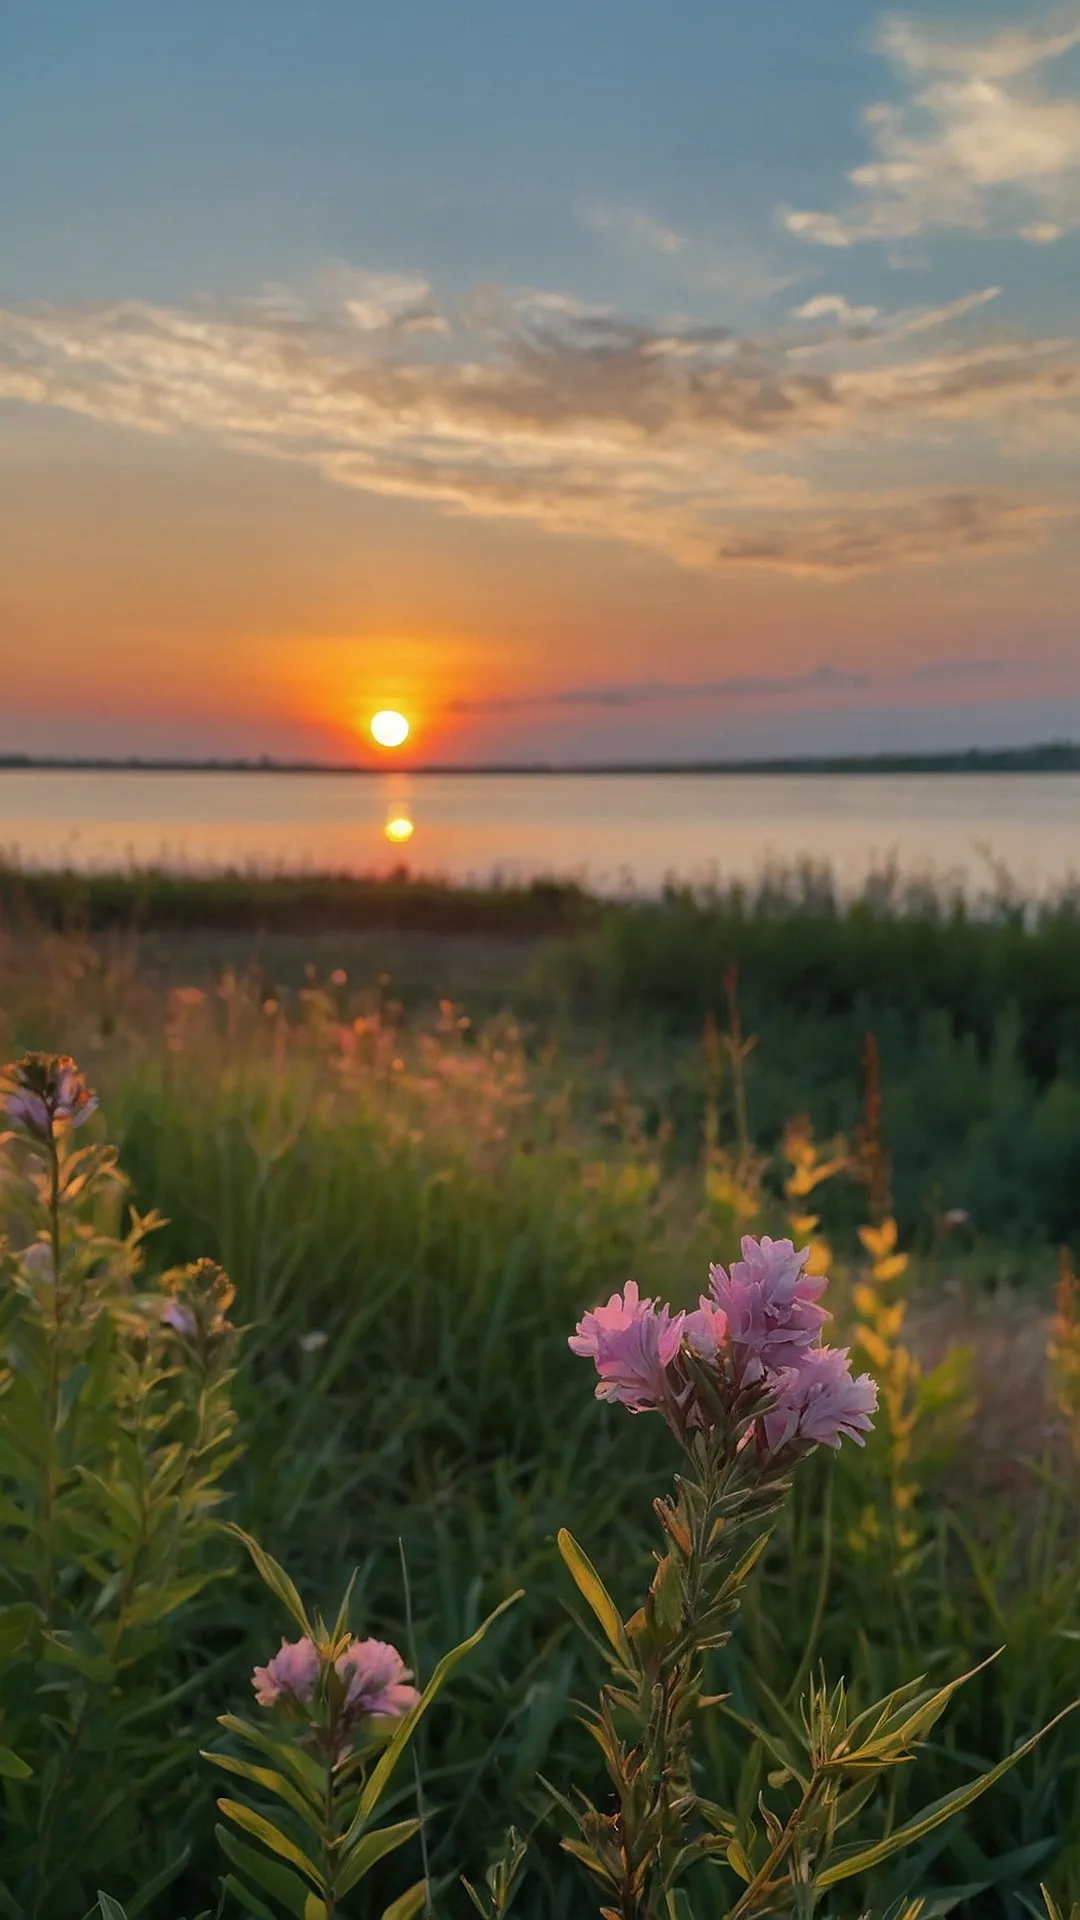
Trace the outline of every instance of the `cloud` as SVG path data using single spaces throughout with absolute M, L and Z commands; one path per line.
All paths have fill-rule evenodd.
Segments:
M 744 236 L 731 234 L 719 237 L 681 232 L 641 207 L 592 201 L 581 209 L 581 217 L 590 229 L 616 245 L 626 255 L 663 266 L 667 275 L 687 286 L 721 291 L 728 300 L 761 301 L 791 285 L 793 274 L 770 257 L 766 250 L 748 245 Z
M 845 327 L 867 326 L 879 317 L 879 309 L 869 305 L 852 307 L 841 294 L 821 294 L 809 299 L 801 306 L 793 310 L 793 318 L 808 320 L 832 318 Z
M 1034 498 L 1025 466 L 1024 490 L 989 484 L 991 459 L 1007 461 L 1022 429 L 1026 458 L 1041 427 L 1056 439 L 1080 410 L 1080 341 L 1003 336 L 967 341 L 957 323 L 998 291 L 984 288 L 948 306 L 874 318 L 833 294 L 805 304 L 800 327 L 749 340 L 710 320 L 652 324 L 557 292 L 480 287 L 455 304 L 440 304 L 424 278 L 343 274 L 331 299 L 305 301 L 280 289 L 263 305 L 168 307 L 139 302 L 0 310 L 0 400 L 65 409 L 119 428 L 166 436 L 202 436 L 245 453 L 308 465 L 335 484 L 487 517 L 518 518 L 555 531 L 629 542 L 694 567 L 769 567 L 817 576 L 980 554 L 1032 540 L 1063 511 L 1060 501 Z M 973 484 L 946 489 L 825 483 L 821 463 L 872 455 L 877 471 L 890 444 L 933 444 L 935 463 L 950 440 L 966 454 Z
M 842 695 L 929 685 L 968 684 L 994 678 L 1008 669 L 1010 663 L 993 658 L 936 661 L 900 671 L 858 671 L 829 664 L 787 675 L 760 676 L 740 675 L 685 681 L 658 680 L 603 683 L 548 690 L 531 694 L 451 701 L 446 711 L 461 717 L 495 716 L 554 709 L 635 709 L 682 703 L 782 701 L 803 694 Z
M 741 534 L 728 534 L 718 548 L 717 559 L 727 565 L 771 566 L 806 575 L 831 575 L 939 561 L 946 557 L 960 558 L 1027 546 L 1040 537 L 1046 524 L 1046 510 L 1018 498 L 974 488 L 957 489 L 853 511 L 810 516 Z
M 861 198 L 842 210 L 786 210 L 782 220 L 792 235 L 828 248 L 845 249 L 865 240 L 898 241 L 929 230 L 956 228 L 1014 234 L 1036 244 L 1049 244 L 1080 221 L 1080 98 L 1046 90 L 1038 71 L 1080 45 L 1080 15 L 1074 3 L 1056 28 L 1013 28 L 980 40 L 954 40 L 929 32 L 904 16 L 886 17 L 879 38 L 880 50 L 894 63 L 907 94 L 900 104 L 878 103 L 866 109 L 863 120 L 877 156 L 847 175 Z

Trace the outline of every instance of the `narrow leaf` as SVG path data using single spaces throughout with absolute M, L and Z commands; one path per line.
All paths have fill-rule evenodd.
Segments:
M 417 1818 L 410 1818 L 389 1827 L 374 1830 L 361 1836 L 349 1850 L 347 1842 L 342 1845 L 342 1868 L 335 1876 L 335 1893 L 343 1895 L 361 1880 L 378 1861 L 404 1844 L 418 1832 L 420 1824 Z
M 924 1808 L 920 1814 L 887 1837 L 869 1846 L 836 1858 L 815 1881 L 815 1886 L 822 1890 L 875 1866 L 920 1839 L 969 1806 L 1033 1750 L 1043 1737 L 1080 1705 L 1078 1699 L 1052 1719 L 1046 1726 L 990 1770 Z
M 241 1904 L 249 1915 L 254 1916 L 254 1920 L 277 1920 L 270 1909 L 232 1874 L 228 1874 L 223 1881 L 223 1885 Z
M 218 1799 L 218 1809 L 243 1830 L 262 1841 L 271 1851 L 302 1871 L 320 1892 L 324 1883 L 318 1868 L 300 1848 L 261 1814 L 241 1803 L 226 1799 Z
M 381 1920 L 411 1920 L 424 1909 L 427 1898 L 427 1880 L 421 1880 L 408 1889 L 384 1910 Z
M 274 1896 L 299 1920 L 303 1913 L 309 1890 L 304 1881 L 290 1869 L 256 1851 L 224 1827 L 218 1826 L 215 1831 L 219 1845 L 229 1860 L 260 1887 Z
M 423 1691 L 419 1703 L 400 1721 L 394 1734 L 372 1771 L 361 1796 L 355 1827 L 359 1832 L 375 1809 L 397 1762 L 412 1736 L 419 1721 L 449 1675 L 460 1661 L 480 1643 L 493 1623 L 524 1594 L 520 1589 L 500 1604 L 470 1637 L 442 1657 Z
M 0 1746 L 0 1777 L 15 1780 L 24 1780 L 31 1777 L 33 1770 L 21 1757 L 5 1746 Z
M 230 1755 L 201 1750 L 199 1756 L 227 1772 L 249 1781 L 288 1805 L 317 1836 L 321 1836 L 325 1823 L 323 1812 L 314 1807 L 297 1788 L 280 1773 L 273 1769 L 260 1767 Z
M 314 1638 L 313 1631 L 297 1589 L 289 1576 L 276 1560 L 265 1551 L 257 1541 L 233 1522 L 226 1522 L 226 1530 L 240 1540 L 249 1553 L 264 1583 L 273 1591 L 300 1626 L 307 1637 Z
M 233 1714 L 219 1716 L 219 1725 L 274 1761 L 277 1767 L 288 1770 L 315 1805 L 321 1807 L 325 1791 L 325 1773 L 312 1756 L 282 1740 L 276 1739 L 263 1728 L 254 1725 Z
M 578 1589 L 586 1601 L 623 1665 L 632 1672 L 634 1662 L 621 1618 L 590 1560 L 566 1528 L 562 1528 L 557 1537 L 557 1544 L 561 1555 Z

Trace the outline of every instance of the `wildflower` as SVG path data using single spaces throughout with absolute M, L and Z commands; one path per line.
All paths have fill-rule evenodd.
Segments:
M 802 1353 L 812 1344 L 829 1315 L 816 1302 L 828 1282 L 824 1276 L 811 1276 L 804 1271 L 811 1249 L 796 1250 L 789 1239 L 777 1240 L 747 1236 L 742 1239 L 742 1261 L 733 1263 L 729 1274 L 718 1264 L 709 1269 L 712 1297 L 727 1319 L 727 1330 L 740 1382 L 749 1385 L 761 1380 L 766 1372 L 777 1372 L 797 1364 Z
M 353 1643 L 335 1660 L 335 1669 L 342 1681 L 347 1681 L 346 1710 L 355 1717 L 368 1715 L 400 1717 L 418 1705 L 421 1695 L 411 1683 L 412 1674 L 393 1645 L 374 1639 Z
M 224 1270 L 211 1260 L 203 1259 L 182 1268 L 173 1270 L 162 1276 L 161 1285 L 167 1297 L 160 1314 L 162 1322 L 184 1338 L 215 1339 L 232 1331 L 227 1315 L 235 1297 L 235 1289 Z
M 630 1326 L 652 1310 L 652 1300 L 640 1300 L 638 1286 L 634 1281 L 629 1281 L 622 1294 L 613 1293 L 606 1305 L 586 1312 L 567 1344 L 576 1355 L 596 1359 L 598 1340 L 602 1334 L 619 1331 Z
M 264 1667 L 256 1666 L 253 1671 L 252 1682 L 258 1704 L 265 1707 L 273 1706 L 285 1695 L 304 1703 L 312 1699 L 319 1673 L 319 1656 L 311 1639 L 306 1636 L 292 1643 L 283 1640 L 279 1651 Z
M 68 1056 L 31 1053 L 5 1068 L 4 1077 L 10 1088 L 3 1100 L 3 1106 L 9 1120 L 41 1139 L 48 1139 L 56 1123 L 80 1126 L 98 1106 L 97 1097 L 90 1092 L 74 1061 Z
M 196 1319 L 190 1308 L 177 1299 L 170 1299 L 161 1311 L 161 1322 L 180 1335 L 189 1338 L 193 1337 L 198 1329 Z
M 765 1443 L 772 1454 L 793 1442 L 838 1448 L 845 1435 L 862 1447 L 865 1433 L 872 1429 L 872 1415 L 877 1408 L 878 1390 L 875 1381 L 866 1372 L 856 1378 L 851 1375 L 849 1350 L 817 1347 L 804 1350 L 796 1364 L 779 1375 L 776 1401 L 763 1420 Z
M 321 1350 L 328 1344 L 329 1338 L 328 1332 L 324 1330 L 312 1330 L 300 1336 L 298 1343 L 301 1350 L 304 1354 L 312 1354 Z
M 700 1297 L 698 1309 L 683 1317 L 682 1338 L 698 1358 L 713 1364 L 717 1362 L 726 1344 L 728 1331 L 727 1315 L 705 1295 Z
M 631 1412 L 662 1411 L 669 1418 L 674 1414 L 678 1393 L 678 1382 L 668 1373 L 679 1352 L 683 1336 L 684 1314 L 671 1315 L 667 1306 L 657 1309 L 650 1302 L 629 1322 L 620 1326 L 601 1325 L 596 1335 L 595 1361 L 599 1378 L 595 1397 L 624 1404 Z

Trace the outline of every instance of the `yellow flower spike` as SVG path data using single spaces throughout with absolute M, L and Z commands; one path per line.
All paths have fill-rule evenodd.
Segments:
M 809 1242 L 809 1257 L 804 1271 L 811 1277 L 825 1277 L 829 1275 L 833 1264 L 833 1253 L 830 1243 L 823 1239 L 812 1237 Z
M 858 1229 L 860 1241 L 873 1260 L 877 1261 L 892 1253 L 897 1241 L 897 1225 L 894 1218 L 888 1216 L 877 1227 L 865 1226 Z
M 872 1270 L 875 1281 L 881 1284 L 899 1277 L 908 1269 L 909 1257 L 906 1253 L 898 1253 L 875 1261 Z
M 900 1301 L 893 1306 L 880 1311 L 878 1319 L 878 1329 L 885 1340 L 895 1339 L 901 1331 L 906 1316 L 907 1306 L 906 1301 Z
M 862 1347 L 879 1373 L 883 1373 L 889 1367 L 892 1356 L 887 1345 L 871 1327 L 861 1325 L 856 1331 L 856 1344 Z

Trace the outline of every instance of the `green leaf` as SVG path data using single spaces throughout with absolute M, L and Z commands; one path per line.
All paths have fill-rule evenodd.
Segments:
M 421 1880 L 408 1889 L 384 1910 L 381 1920 L 411 1920 L 424 1909 L 427 1902 L 427 1880 Z
M 254 1916 L 256 1920 L 276 1920 L 276 1917 L 267 1906 L 232 1874 L 227 1874 L 222 1882 L 224 1886 L 243 1906 L 248 1914 Z
M 321 1806 L 325 1790 L 325 1772 L 310 1755 L 282 1740 L 276 1739 L 265 1730 L 232 1714 L 220 1715 L 218 1723 L 228 1732 L 247 1743 L 273 1760 L 277 1767 L 289 1770 L 301 1788 L 315 1804 Z
M 128 1920 L 125 1911 L 118 1901 L 107 1893 L 99 1889 L 97 1893 L 98 1907 L 103 1920 Z
M 720 1707 L 720 1712 L 751 1735 L 772 1758 L 805 1789 L 809 1783 L 805 1768 L 781 1739 L 752 1719 L 738 1712 L 724 1701 Z
M 920 1839 L 969 1806 L 1033 1750 L 1041 1739 L 1080 1705 L 1078 1699 L 1056 1716 L 1044 1727 L 991 1769 L 924 1808 L 920 1814 L 885 1838 L 869 1846 L 840 1855 L 814 1880 L 815 1887 L 823 1890 L 857 1874 L 868 1870 Z
M 229 1860 L 261 1888 L 279 1900 L 298 1920 L 302 1919 L 309 1891 L 305 1882 L 288 1868 L 258 1852 L 239 1839 L 226 1828 L 217 1825 L 215 1831 L 219 1845 Z
M 218 1809 L 243 1830 L 262 1841 L 271 1851 L 297 1868 L 308 1877 L 317 1890 L 321 1891 L 324 1883 L 318 1868 L 302 1850 L 266 1818 L 244 1804 L 225 1799 L 218 1799 Z
M 227 1522 L 225 1528 L 245 1546 L 266 1586 L 276 1595 L 300 1626 L 304 1634 L 311 1639 L 315 1637 L 299 1594 L 292 1580 L 282 1567 L 261 1546 L 257 1541 L 233 1522 Z
M 21 1757 L 5 1746 L 0 1746 L 0 1777 L 15 1780 L 23 1780 L 32 1777 L 33 1770 Z
M 836 1765 L 843 1767 L 867 1757 L 886 1759 L 893 1753 L 899 1754 L 924 1738 L 944 1711 L 955 1692 L 999 1657 L 1000 1649 L 978 1665 L 935 1691 L 913 1692 L 919 1683 L 903 1688 L 858 1716 L 848 1729 L 847 1737 L 836 1753 Z M 872 1723 L 865 1739 L 859 1739 L 859 1730 L 868 1723 Z
M 284 1775 L 273 1769 L 261 1767 L 230 1755 L 200 1750 L 200 1757 L 228 1772 L 245 1779 L 260 1787 L 289 1806 L 318 1838 L 322 1837 L 325 1821 L 322 1809 L 314 1806 Z
M 115 1664 L 101 1648 L 100 1643 L 88 1628 L 78 1629 L 78 1641 L 74 1632 L 55 1630 L 43 1636 L 43 1656 L 46 1661 L 73 1669 L 96 1684 L 110 1684 L 116 1676 Z
M 418 1819 L 410 1818 L 389 1827 L 374 1830 L 360 1836 L 350 1849 L 348 1839 L 343 1843 L 341 1854 L 342 1869 L 335 1877 L 335 1894 L 344 1895 L 365 1876 L 378 1861 L 404 1844 L 418 1832 L 420 1824 Z
M 558 1549 L 577 1587 L 590 1608 L 624 1667 L 630 1671 L 634 1671 L 634 1662 L 621 1618 L 590 1560 L 566 1528 L 558 1532 L 557 1541 Z
M 769 1528 L 762 1532 L 722 1584 L 721 1595 L 725 1597 L 737 1591 L 745 1581 L 764 1552 L 769 1542 L 773 1529 Z
M 753 1868 L 738 1838 L 732 1838 L 728 1844 L 726 1851 L 726 1856 L 728 1863 L 743 1881 L 748 1884 L 753 1880 Z
M 23 1649 L 31 1641 L 38 1624 L 37 1610 L 30 1602 L 12 1604 L 0 1610 L 0 1659 L 6 1665 L 13 1654 Z
M 361 1796 L 355 1827 L 359 1832 L 375 1809 L 397 1762 L 412 1736 L 419 1721 L 456 1665 L 479 1644 L 495 1621 L 524 1595 L 520 1588 L 500 1604 L 470 1637 L 442 1657 L 423 1691 L 420 1701 L 399 1723 L 395 1732 L 372 1771 Z

